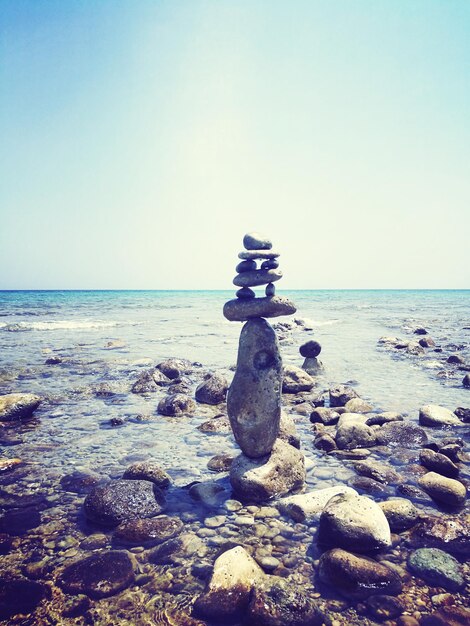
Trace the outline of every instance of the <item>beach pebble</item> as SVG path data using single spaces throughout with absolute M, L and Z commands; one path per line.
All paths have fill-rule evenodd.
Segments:
M 422 449 L 419 458 L 421 464 L 429 470 L 434 471 L 450 478 L 455 478 L 459 473 L 459 468 L 445 455 L 434 451 L 430 449 Z
M 224 505 L 227 510 L 227 511 L 234 512 L 238 511 L 243 508 L 243 504 L 237 500 L 230 499 L 225 501 Z
M 175 394 L 170 394 L 166 396 L 159 402 L 157 410 L 159 414 L 166 416 L 178 416 L 192 414 L 195 412 L 196 406 L 194 401 L 188 396 L 184 394 L 179 393 Z
M 131 519 L 152 517 L 158 515 L 164 507 L 165 499 L 162 491 L 152 482 L 141 480 L 126 480 L 122 479 L 109 482 L 103 486 L 95 487 L 85 499 L 84 506 L 86 517 L 93 522 L 109 526 L 116 526 L 120 523 Z
M 214 505 L 218 503 L 222 500 L 223 502 L 223 496 L 225 492 L 224 487 L 217 482 L 212 481 L 203 482 L 194 484 L 190 487 L 189 492 L 190 497 L 207 505 Z
M 382 510 L 375 502 L 365 496 L 361 496 L 348 493 L 343 493 L 330 499 L 321 513 L 318 538 L 319 543 L 350 549 L 359 552 L 366 552 L 391 546 L 390 527 Z
M 306 372 L 302 369 L 294 365 L 287 364 L 283 367 L 282 390 L 283 393 L 298 393 L 304 391 L 310 391 L 313 387 L 315 383 L 313 378 Z
M 300 346 L 299 351 L 301 355 L 305 358 L 314 358 L 318 356 L 321 352 L 321 345 L 317 341 L 313 340 L 309 340 Z
M 397 573 L 388 567 L 369 558 L 356 555 L 341 549 L 335 548 L 323 554 L 320 559 L 318 570 L 319 579 L 346 597 L 353 599 L 364 599 L 375 594 L 395 595 L 400 593 L 402 586 L 400 578 Z
M 345 385 L 337 385 L 329 389 L 330 407 L 340 407 L 345 406 L 347 402 L 353 398 L 358 397 L 357 393 L 352 388 Z
M 236 291 L 236 297 L 240 299 L 248 299 L 255 298 L 256 295 L 254 291 L 248 287 L 244 287 Z
M 158 464 L 148 461 L 144 462 L 138 462 L 133 464 L 127 468 L 123 475 L 123 479 L 129 479 L 134 480 L 136 479 L 149 481 L 163 489 L 168 488 L 171 483 L 171 478 Z
M 251 232 L 244 235 L 243 241 L 243 245 L 246 250 L 270 250 L 272 247 L 272 242 L 267 238 L 263 236 L 256 232 Z
M 207 548 L 203 541 L 194 533 L 188 532 L 163 542 L 148 552 L 148 556 L 149 562 L 158 565 L 180 565 L 191 557 L 192 560 L 196 557 L 202 558 L 206 556 L 207 552 Z M 221 537 L 224 542 L 226 540 Z
M 353 413 L 368 413 L 373 410 L 373 407 L 361 398 L 352 398 L 346 402 L 345 407 L 346 411 Z
M 223 622 L 244 613 L 248 607 L 252 590 L 264 579 L 265 575 L 263 571 L 256 562 L 243 547 L 238 546 L 223 553 L 216 559 L 210 580 L 204 593 L 198 597 L 194 605 L 194 614 L 198 617 Z
M 234 299 L 226 302 L 223 309 L 223 313 L 226 318 L 231 321 L 245 321 L 254 318 L 262 317 L 267 318 L 289 315 L 295 313 L 296 309 L 295 305 L 287 298 L 279 296 L 274 296 L 269 298 Z
M 379 503 L 380 507 L 384 513 L 392 532 L 400 532 L 412 527 L 417 523 L 419 516 L 419 512 L 418 510 L 411 501 L 405 498 L 391 498 Z
M 282 273 L 279 269 L 273 270 L 260 270 L 255 270 L 244 272 L 235 276 L 233 280 L 233 284 L 239 287 L 250 287 L 263 285 L 275 282 L 282 278 Z
M 219 373 L 214 373 L 210 375 L 196 388 L 195 397 L 198 402 L 211 405 L 215 405 L 225 401 L 227 390 L 229 385 L 227 379 Z
M 455 413 L 441 406 L 429 404 L 420 408 L 419 413 L 419 423 L 424 426 L 433 427 L 442 427 L 448 425 L 454 425 L 461 426 L 462 424 L 461 420 L 455 415 Z
M 419 486 L 435 500 L 451 506 L 461 506 L 465 503 L 466 497 L 466 487 L 461 482 L 454 479 L 443 476 L 435 472 L 429 472 L 417 481 Z
M 5 421 L 7 422 L 30 418 L 34 412 L 42 402 L 42 398 L 34 394 L 20 393 L 10 393 L 12 394 L 0 395 L 0 421 Z
M 232 464 L 230 472 L 230 481 L 234 491 L 242 501 L 245 500 L 259 502 L 270 499 L 275 496 L 284 495 L 293 490 L 298 489 L 303 485 L 305 478 L 304 456 L 299 450 L 277 438 L 269 455 L 258 459 L 252 459 L 242 454 L 237 457 Z
M 435 548 L 422 548 L 416 550 L 409 555 L 408 560 L 408 567 L 412 573 L 424 580 L 427 584 L 444 588 L 450 591 L 456 591 L 462 587 L 464 582 L 461 565 L 454 557 L 439 549 Z
M 174 537 L 182 531 L 183 524 L 178 518 L 165 516 L 161 516 L 148 519 L 138 519 L 122 522 L 116 529 L 113 536 L 113 540 L 123 544 L 134 545 L 155 545 Z
M 236 273 L 243 273 L 243 272 L 256 270 L 257 266 L 256 261 L 252 260 L 246 260 L 239 262 L 235 269 Z
M 117 551 L 110 551 L 96 554 L 76 562 L 65 568 L 59 577 L 58 583 L 67 593 L 76 594 L 84 594 L 96 599 L 108 597 L 116 594 L 131 584 L 134 580 L 133 566 L 130 558 L 125 552 Z
M 226 515 L 217 515 L 217 516 L 206 518 L 204 521 L 205 526 L 208 528 L 212 529 L 217 528 L 221 526 L 225 523 L 226 519 Z

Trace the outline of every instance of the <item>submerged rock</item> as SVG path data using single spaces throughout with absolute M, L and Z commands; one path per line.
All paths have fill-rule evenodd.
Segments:
M 158 464 L 151 462 L 136 462 L 126 469 L 123 475 L 123 479 L 136 480 L 141 480 L 150 481 L 162 489 L 168 488 L 171 483 L 171 478 Z
M 235 438 L 244 454 L 251 458 L 258 458 L 270 453 L 278 434 L 281 414 L 281 372 L 282 364 L 275 332 L 265 319 L 248 320 L 241 331 L 236 372 L 227 396 L 227 410 Z
M 355 471 L 359 474 L 373 479 L 384 484 L 395 484 L 403 481 L 403 477 L 399 474 L 391 467 L 378 461 L 370 460 L 366 460 L 362 461 L 358 461 L 353 464 Z
M 444 606 L 430 615 L 424 616 L 420 622 L 420 626 L 467 626 L 470 622 L 470 609 L 458 606 Z
M 8 619 L 19 614 L 27 615 L 33 611 L 42 600 L 46 597 L 48 589 L 42 584 L 24 578 L 8 579 L 2 578 L 0 581 L 0 619 Z
M 10 393 L 12 394 L 0 395 L 0 421 L 13 421 L 30 418 L 43 400 L 38 396 L 33 394 L 19 393 Z
M 450 591 L 456 591 L 462 587 L 464 583 L 460 564 L 455 558 L 440 549 L 434 548 L 423 548 L 415 551 L 410 554 L 408 560 L 408 566 L 412 573 L 421 578 L 428 584 L 444 588 Z
M 161 543 L 174 537 L 182 531 L 183 524 L 178 518 L 165 516 L 161 516 L 153 518 L 138 519 L 122 522 L 116 529 L 113 536 L 119 543 L 134 545 L 153 545 Z
M 81 494 L 89 493 L 100 481 L 101 477 L 97 474 L 93 472 L 78 471 L 78 470 L 62 477 L 60 482 L 61 486 L 64 490 Z
M 364 496 L 353 495 L 349 493 L 344 494 L 333 497 L 324 508 L 320 517 L 320 523 L 318 537 L 318 541 L 323 544 L 336 546 L 361 552 L 365 552 L 385 548 L 391 545 L 390 527 L 382 510 L 375 502 Z
M 352 599 L 363 599 L 375 594 L 395 595 L 400 593 L 402 586 L 400 578 L 397 573 L 384 565 L 366 557 L 356 555 L 341 549 L 335 548 L 323 554 L 319 561 L 318 576 L 321 581 L 331 586 L 345 596 Z
M 86 497 L 84 504 L 85 513 L 88 519 L 99 524 L 110 526 L 116 526 L 124 521 L 139 518 L 153 517 L 162 512 L 165 501 L 164 495 L 156 485 L 148 481 L 140 480 L 131 480 L 121 479 L 96 488 Z
M 165 397 L 159 402 L 157 410 L 160 414 L 171 417 L 176 416 L 180 416 L 186 414 L 194 414 L 196 407 L 195 402 L 189 396 L 179 393 L 174 394 L 170 394 Z
M 218 373 L 213 373 L 196 388 L 195 397 L 198 402 L 211 405 L 215 405 L 225 401 L 228 387 L 228 383 L 225 377 Z
M 252 459 L 242 454 L 235 458 L 232 464 L 230 472 L 230 482 L 237 496 L 244 500 L 258 502 L 270 499 L 276 496 L 284 495 L 294 490 L 300 489 L 304 483 L 305 473 L 304 456 L 299 450 L 277 438 L 269 455 L 256 459 Z
M 112 596 L 121 591 L 134 581 L 134 575 L 132 562 L 127 553 L 119 551 L 110 551 L 96 554 L 67 566 L 59 577 L 58 583 L 67 593 L 76 594 L 84 594 L 96 599 Z
M 211 577 L 206 590 L 195 602 L 194 611 L 198 617 L 219 621 L 230 620 L 242 616 L 248 608 L 252 590 L 264 580 L 265 574 L 253 558 L 240 545 L 225 552 L 216 559 Z
M 163 542 L 149 552 L 149 562 L 159 565 L 179 565 L 190 557 L 203 557 L 207 554 L 207 549 L 202 540 L 192 532 L 188 532 Z

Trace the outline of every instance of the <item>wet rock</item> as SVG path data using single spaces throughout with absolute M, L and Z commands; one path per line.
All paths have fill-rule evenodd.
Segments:
M 340 407 L 345 406 L 348 401 L 359 396 L 352 388 L 345 385 L 338 385 L 329 389 L 330 407 Z
M 366 552 L 391 546 L 390 527 L 382 510 L 375 502 L 366 497 L 346 493 L 334 497 L 329 501 L 323 510 L 320 519 L 318 541 L 323 544 L 336 546 L 361 552 Z
M 37 606 L 47 595 L 47 588 L 42 584 L 22 578 L 10 579 L 0 578 L 0 619 L 7 619 L 20 614 L 27 615 L 33 611 Z
M 283 393 L 298 393 L 304 391 L 310 391 L 314 385 L 314 379 L 305 371 L 297 366 L 286 364 L 283 369 L 282 390 Z
M 470 388 L 470 374 L 468 373 L 467 373 L 462 380 L 462 383 L 463 387 L 468 388 Z
M 410 571 L 430 585 L 442 587 L 450 591 L 456 591 L 462 587 L 464 583 L 460 564 L 455 558 L 440 549 L 434 548 L 422 548 L 411 553 L 408 558 L 408 567 Z
M 411 532 L 409 541 L 412 546 L 417 547 L 432 547 L 439 548 L 447 552 L 459 555 L 470 555 L 470 516 L 462 516 L 430 517 L 416 525 Z
M 244 299 L 237 298 L 226 302 L 223 308 L 223 313 L 226 318 L 231 321 L 245 321 L 257 318 L 269 318 L 293 314 L 296 310 L 295 305 L 288 298 L 275 295 L 271 297 Z
M 12 536 L 21 536 L 30 530 L 37 527 L 41 524 L 41 516 L 38 510 L 31 508 L 20 509 L 12 509 L 7 511 L 0 519 L 0 532 L 7 533 Z
M 399 422 L 393 422 L 384 424 L 381 428 L 376 431 L 377 437 L 377 444 L 395 446 L 402 448 L 409 448 L 413 449 L 427 443 L 427 436 L 425 431 L 417 425 L 411 423 Z
M 251 458 L 262 457 L 270 452 L 278 435 L 281 413 L 281 372 L 282 364 L 275 332 L 265 320 L 260 318 L 248 321 L 243 327 L 240 337 L 236 372 L 227 396 L 227 410 L 235 438 L 244 454 Z
M 214 472 L 229 472 L 230 468 L 235 457 L 229 454 L 221 454 L 215 456 L 211 458 L 207 464 L 208 469 Z
M 38 396 L 33 394 L 17 393 L 10 393 L 12 394 L 0 395 L 0 421 L 5 421 L 7 422 L 30 418 L 43 400 Z
M 459 468 L 445 455 L 429 449 L 424 449 L 420 451 L 420 461 L 423 466 L 430 470 L 451 478 L 455 478 L 459 473 Z
M 319 433 L 314 440 L 314 447 L 320 450 L 322 450 L 328 453 L 331 452 L 337 448 L 336 443 L 332 436 L 327 433 Z
M 424 337 L 419 340 L 418 342 L 421 347 L 426 348 L 434 347 L 436 345 L 435 344 L 434 340 L 430 337 L 428 336 L 429 337 Z
M 218 373 L 214 373 L 207 378 L 196 388 L 195 397 L 198 402 L 211 405 L 215 405 L 225 401 L 228 387 L 228 383 L 225 377 Z
M 146 546 L 159 544 L 172 538 L 179 534 L 183 528 L 183 524 L 178 518 L 165 516 L 160 516 L 154 518 L 138 519 L 122 522 L 116 529 L 113 536 L 114 540 L 120 543 L 130 545 L 142 545 Z
M 383 425 L 390 422 L 399 421 L 403 421 L 403 417 L 401 414 L 394 412 L 384 412 L 377 414 L 373 415 L 366 420 L 366 424 L 370 426 L 377 425 Z
M 331 498 L 337 495 L 347 493 L 354 495 L 358 495 L 355 490 L 343 485 L 332 487 L 319 489 L 306 493 L 282 498 L 278 503 L 279 510 L 293 519 L 298 522 L 311 522 L 317 520 L 325 507 Z
M 457 417 L 464 423 L 470 423 L 470 409 L 468 408 L 461 407 L 457 407 L 454 412 Z
M 346 403 L 345 406 L 346 411 L 352 413 L 368 413 L 373 410 L 372 406 L 362 399 L 357 397 L 358 398 L 353 398 Z
M 90 599 L 85 595 L 80 594 L 76 596 L 65 596 L 63 605 L 62 614 L 63 617 L 75 618 L 83 615 L 87 612 L 90 607 Z
M 195 402 L 188 395 L 178 393 L 176 394 L 170 394 L 165 397 L 159 402 L 157 410 L 160 414 L 167 416 L 177 416 L 193 414 L 196 408 Z
M 302 369 L 306 371 L 311 377 L 316 376 L 324 370 L 324 367 L 321 361 L 316 358 L 307 357 L 304 361 L 302 365 Z
M 207 554 L 207 549 L 201 539 L 191 532 L 188 532 L 166 541 L 154 548 L 149 553 L 149 562 L 159 565 L 180 565 L 189 558 L 193 559 L 196 557 L 203 557 Z
M 5 459 L 0 459 L 0 474 L 4 473 L 9 472 L 17 468 L 24 463 L 23 462 L 22 460 L 18 458 L 3 458 Z
M 403 613 L 404 609 L 403 603 L 398 599 L 393 596 L 377 594 L 379 595 L 373 595 L 366 599 L 365 602 L 368 612 L 374 618 L 380 621 L 395 619 Z
M 55 365 L 63 363 L 64 359 L 62 357 L 58 356 L 53 356 L 48 358 L 47 358 L 45 362 L 46 365 Z
M 300 346 L 299 351 L 301 355 L 305 358 L 316 358 L 321 352 L 321 346 L 316 340 L 310 340 Z
M 432 614 L 424 616 L 420 622 L 420 626 L 467 626 L 470 622 L 470 611 L 468 608 L 455 606 L 449 606 L 447 607 L 443 607 Z
M 96 523 L 108 526 L 116 526 L 122 522 L 134 519 L 152 517 L 162 512 L 165 500 L 162 491 L 154 484 L 148 481 L 140 480 L 128 480 L 122 479 L 110 482 L 106 485 L 97 487 L 85 498 L 84 507 L 86 517 Z
M 455 507 L 461 506 L 465 503 L 466 497 L 466 488 L 462 483 L 454 479 L 448 478 L 434 472 L 429 472 L 419 480 L 417 484 L 436 501 Z
M 248 608 L 252 591 L 256 587 L 264 580 L 265 574 L 256 562 L 240 545 L 225 552 L 216 559 L 211 577 L 206 590 L 196 601 L 194 607 L 195 615 L 206 619 L 222 621 L 235 619 L 242 616 Z
M 297 586 L 281 578 L 271 576 L 258 585 L 254 587 L 248 609 L 247 626 L 320 626 L 324 621 L 324 616 L 313 600 Z
M 403 477 L 394 470 L 394 469 L 387 465 L 378 461 L 370 460 L 365 460 L 353 463 L 353 467 L 358 474 L 371 478 L 383 484 L 395 484 L 403 481 Z
M 193 370 L 193 366 L 191 362 L 185 359 L 171 358 L 157 364 L 156 368 L 164 374 L 168 379 L 174 380 L 180 378 L 182 375 L 191 373 Z
M 300 450 L 300 438 L 297 432 L 294 420 L 291 416 L 281 411 L 280 427 L 279 429 L 278 438 L 292 446 Z
M 132 562 L 127 553 L 119 551 L 110 551 L 96 554 L 76 562 L 66 567 L 58 578 L 58 583 L 67 593 L 76 594 L 84 594 L 94 599 L 98 599 L 114 595 L 129 586 L 134 580 L 134 575 Z
M 419 335 L 425 335 L 427 334 L 427 330 L 423 327 L 417 327 L 413 332 L 414 334 Z
M 377 440 L 376 431 L 371 427 L 366 424 L 363 416 L 359 414 L 348 413 L 344 413 L 339 420 L 335 438 L 336 443 L 339 449 L 351 449 L 375 446 Z
M 220 483 L 213 481 L 205 481 L 207 482 L 196 483 L 190 487 L 189 492 L 190 497 L 207 505 L 212 506 L 219 504 L 224 499 L 225 491 L 223 487 Z
M 421 346 L 419 342 L 415 341 L 411 341 L 407 343 L 406 348 L 406 352 L 412 355 L 419 356 L 424 354 L 425 352 L 424 348 Z
M 272 242 L 267 238 L 263 236 L 256 232 L 251 232 L 244 235 L 243 244 L 246 250 L 272 250 Z
M 136 394 L 145 393 L 152 393 L 160 390 L 161 386 L 166 386 L 171 383 L 171 379 L 157 369 L 153 368 L 142 373 L 132 387 L 131 391 Z
M 429 404 L 420 408 L 419 413 L 419 424 L 430 427 L 442 427 L 448 425 L 462 426 L 461 420 L 451 411 L 441 406 Z
M 404 498 L 392 498 L 379 503 L 379 505 L 386 517 L 392 532 L 400 532 L 412 527 L 418 522 L 419 512 L 412 502 Z
M 226 434 L 231 432 L 230 422 L 227 416 L 222 415 L 215 416 L 215 417 L 204 422 L 197 427 L 198 430 L 205 433 L 219 433 Z
M 77 470 L 62 477 L 60 483 L 62 488 L 66 491 L 82 494 L 88 493 L 100 482 L 101 478 L 97 473 Z
M 321 423 L 325 425 L 332 425 L 337 423 L 341 415 L 333 409 L 329 408 L 322 407 L 318 407 L 310 413 L 310 421 L 313 423 Z
M 281 440 L 277 438 L 270 454 L 258 459 L 252 459 L 242 454 L 233 461 L 230 472 L 230 482 L 237 496 L 243 500 L 253 501 L 257 502 L 270 499 L 276 496 L 284 495 L 294 490 L 301 488 L 305 479 L 304 456 L 300 451 Z
M 452 364 L 465 364 L 465 360 L 461 355 L 453 354 L 454 355 L 450 355 L 447 359 L 447 363 Z
M 171 483 L 171 478 L 158 464 L 151 462 L 138 462 L 133 464 L 124 472 L 123 477 L 124 479 L 135 480 L 141 480 L 150 481 L 162 489 L 168 488 Z
M 348 481 L 351 486 L 362 494 L 364 493 L 369 494 L 375 496 L 386 497 L 392 494 L 392 490 L 387 486 L 371 478 L 364 476 L 354 476 Z
M 397 573 L 386 566 L 366 557 L 356 555 L 337 548 L 324 553 L 320 559 L 318 573 L 319 579 L 348 598 L 355 599 L 363 599 L 375 594 L 395 595 L 400 593 L 402 587 L 400 578 Z

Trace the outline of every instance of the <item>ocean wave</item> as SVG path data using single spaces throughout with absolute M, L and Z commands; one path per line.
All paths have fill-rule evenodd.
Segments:
M 330 319 L 332 320 L 318 321 L 312 320 L 308 320 L 308 325 L 312 326 L 313 327 L 320 327 L 333 325 L 339 323 L 340 323 L 341 319 Z
M 37 330 L 42 331 L 65 330 L 88 330 L 110 328 L 121 326 L 133 326 L 141 324 L 143 322 L 126 322 L 99 320 L 55 320 L 44 322 L 28 322 L 6 323 L 0 323 L 0 330 L 11 332 L 20 332 Z

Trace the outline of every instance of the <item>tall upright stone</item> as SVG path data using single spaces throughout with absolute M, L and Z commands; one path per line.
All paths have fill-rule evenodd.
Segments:
M 230 421 L 236 441 L 246 456 L 256 458 L 269 454 L 278 435 L 281 411 L 282 363 L 275 331 L 264 318 L 253 318 L 246 322 L 242 330 L 240 337 L 236 372 L 227 397 L 227 408 Z

